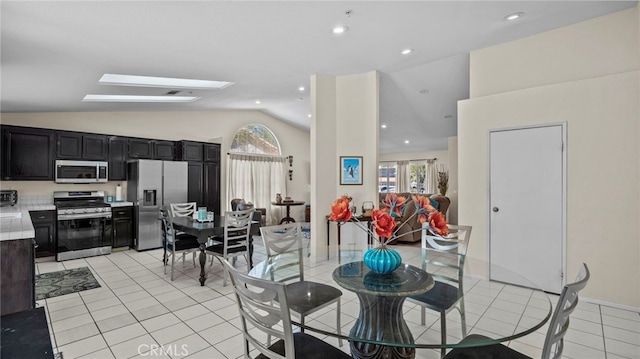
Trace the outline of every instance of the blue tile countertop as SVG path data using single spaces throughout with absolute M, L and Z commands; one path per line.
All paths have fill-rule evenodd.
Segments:
M 30 238 L 35 238 L 35 232 L 30 218 L 29 211 L 34 211 L 55 210 L 55 206 L 52 204 L 34 204 L 30 205 L 20 205 L 0 207 L 0 241 Z

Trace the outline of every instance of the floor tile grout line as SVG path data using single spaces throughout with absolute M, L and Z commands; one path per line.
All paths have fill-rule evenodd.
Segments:
M 154 275 L 155 278 L 162 279 L 166 283 L 160 284 L 163 286 L 168 284 L 176 290 L 195 301 L 197 303 L 204 306 L 206 310 L 206 313 L 211 312 L 215 313 L 207 306 L 202 305 L 205 301 L 199 301 L 192 297 L 204 292 L 196 291 L 191 294 L 183 291 L 188 290 L 189 286 L 181 284 L 178 286 L 166 279 L 158 270 L 158 268 L 163 269 L 154 262 L 154 257 L 160 264 L 162 261 L 157 252 L 147 254 L 151 259 L 146 258 L 146 256 L 135 252 L 123 252 L 124 257 L 116 258 L 109 257 L 109 266 L 105 265 L 102 261 L 98 263 L 90 260 L 86 260 L 76 261 L 62 267 L 61 269 L 67 269 L 76 268 L 79 266 L 89 266 L 99 278 L 104 282 L 104 278 L 100 275 L 105 273 L 105 269 L 107 272 L 111 269 L 117 270 L 127 275 L 124 277 L 130 279 L 140 286 L 139 289 L 148 295 L 151 295 L 150 290 L 153 292 L 152 288 L 160 288 L 155 286 L 150 288 L 142 287 L 135 278 L 144 276 L 147 274 L 141 272 L 146 272 Z M 597 316 L 592 316 L 592 320 L 586 319 L 582 319 L 586 322 L 597 324 L 600 328 L 602 338 L 605 346 L 606 344 L 608 340 L 620 340 L 606 337 L 605 332 L 605 319 L 609 318 L 614 319 L 622 319 L 631 320 L 620 316 L 621 315 L 608 310 L 609 307 L 598 305 L 593 307 L 582 307 L 586 310 L 591 309 L 592 313 L 597 310 L 599 320 L 594 319 Z M 621 343 L 635 345 L 640 344 L 633 342 L 633 335 L 637 333 L 633 329 L 625 329 L 629 327 L 626 322 L 621 325 L 611 327 L 629 334 L 624 335 L 631 335 L 630 339 L 631 343 L 621 341 Z M 208 350 L 209 347 L 213 347 L 218 352 L 224 356 L 231 359 L 235 357 L 235 355 L 229 355 L 226 353 L 217 349 L 215 345 L 209 345 L 206 347 L 189 355 L 193 355 L 201 351 Z M 111 287 L 105 283 L 105 289 L 116 298 L 118 303 L 124 304 L 124 300 L 120 299 L 121 295 L 115 293 Z M 188 282 L 190 278 L 197 280 L 197 278 L 194 278 L 191 266 L 186 266 L 183 273 Z M 216 292 L 220 297 L 230 298 L 231 293 L 227 293 L 227 291 L 220 292 L 213 287 L 207 285 L 208 289 Z M 87 302 L 85 296 L 79 293 L 80 301 L 87 310 L 89 302 Z M 54 303 L 49 303 L 46 299 L 41 304 L 46 310 L 49 315 L 49 307 Z M 225 322 L 231 325 L 234 325 L 234 318 L 229 317 L 230 319 L 222 318 L 223 322 L 221 324 Z M 325 264 L 321 262 L 316 265 L 309 264 L 306 268 L 312 268 L 321 267 Z M 605 358 L 611 358 L 615 353 L 607 353 L 607 347 L 604 346 Z M 174 314 L 181 309 L 172 310 L 165 306 L 163 302 L 159 302 L 168 310 L 168 313 Z M 634 319 L 640 316 L 640 312 L 629 311 L 633 314 Z M 574 352 L 567 352 L 567 356 L 575 357 L 576 353 Z M 486 310 L 483 310 L 479 317 L 480 319 L 487 314 Z M 176 315 L 181 323 L 188 325 L 182 318 Z M 497 294 L 491 298 L 491 302 L 496 302 Z M 51 336 L 53 341 L 57 344 L 56 341 L 55 332 Z M 206 341 L 199 333 L 194 331 L 200 339 Z M 150 335 L 152 335 L 145 327 L 144 332 Z M 585 346 L 585 343 L 578 343 L 572 342 L 581 346 Z M 580 330 L 571 328 L 568 330 L 575 331 L 581 332 Z M 52 325 L 58 321 L 56 320 L 50 320 Z M 135 323 L 141 323 L 135 316 Z M 99 331 L 100 335 L 104 338 L 104 333 Z M 93 316 L 89 310 L 88 312 L 93 320 Z M 473 325 L 472 328 L 477 329 L 477 325 Z M 113 354 L 110 346 L 108 346 L 110 352 Z M 502 292 L 503 288 L 497 292 L 498 293 Z M 91 353 L 83 355 L 90 356 Z M 610 315 L 607 313 L 612 313 L 615 315 Z M 522 316 L 519 320 L 523 320 Z M 529 301 L 532 299 L 529 296 Z M 49 265 L 53 268 L 55 266 Z M 231 340 L 232 336 L 228 339 Z M 40 267 L 37 269 L 40 271 Z M 53 326 L 51 328 L 53 331 Z

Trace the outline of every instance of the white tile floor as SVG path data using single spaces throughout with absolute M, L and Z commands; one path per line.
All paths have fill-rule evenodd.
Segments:
M 64 359 L 81 358 L 243 358 L 243 347 L 237 310 L 230 286 L 222 287 L 222 268 L 216 261 L 212 266 L 205 286 L 201 287 L 198 282 L 199 268 L 194 269 L 188 258 L 186 265 L 178 264 L 174 282 L 163 271 L 161 250 L 142 252 L 130 250 L 103 256 L 61 262 L 37 261 L 37 273 L 88 266 L 103 287 L 39 301 L 39 305 L 45 307 L 50 324 L 51 340 L 56 352 L 61 352 Z M 564 358 L 579 359 L 640 359 L 640 313 L 582 302 L 572 316 L 570 328 L 565 341 Z M 535 358 L 540 357 L 546 326 L 538 331 L 510 343 L 512 347 Z M 342 319 L 343 332 L 347 332 L 353 325 L 358 308 L 357 297 L 343 290 Z M 305 273 L 307 279 L 334 283 L 325 267 L 335 265 L 323 261 L 306 266 Z M 438 320 L 431 320 L 433 328 L 420 326 L 418 316 L 404 315 L 413 331 L 439 339 Z M 482 315 L 474 315 L 471 303 L 467 307 L 468 324 L 471 332 L 481 332 Z M 335 327 L 335 310 L 330 307 L 317 319 L 329 328 Z M 439 358 L 439 351 L 418 348 L 415 358 Z M 459 332 L 459 316 L 453 311 L 448 322 L 452 333 Z M 394 246 L 404 257 L 416 254 L 416 247 Z M 405 313 L 418 310 L 416 306 L 405 302 Z M 254 258 L 258 261 L 262 256 L 261 246 L 257 244 Z M 337 340 L 330 338 L 323 339 L 337 346 Z M 348 352 L 349 345 L 345 344 L 341 349 Z M 461 340 L 452 335 L 450 341 Z

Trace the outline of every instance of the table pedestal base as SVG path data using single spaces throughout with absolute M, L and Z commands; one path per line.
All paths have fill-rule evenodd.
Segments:
M 349 336 L 378 341 L 398 343 L 413 344 L 414 339 L 403 317 L 402 307 L 406 297 L 390 296 L 372 296 L 365 294 L 357 294 L 360 301 L 360 309 L 359 316 Z M 350 341 L 351 355 L 355 358 L 361 358 L 410 359 L 415 358 L 415 348 L 390 346 Z
M 205 268 L 206 260 L 206 251 L 205 253 L 206 247 L 206 243 L 200 243 L 200 249 L 201 251 L 199 256 L 199 260 L 201 268 L 200 279 L 201 286 L 204 286 L 206 279 L 206 272 Z

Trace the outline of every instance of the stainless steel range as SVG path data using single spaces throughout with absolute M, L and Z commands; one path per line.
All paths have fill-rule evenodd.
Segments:
M 55 191 L 54 196 L 54 203 L 57 209 L 57 233 L 56 260 L 60 261 L 98 255 L 109 254 L 112 250 L 112 214 L 110 205 L 104 201 L 104 191 Z

